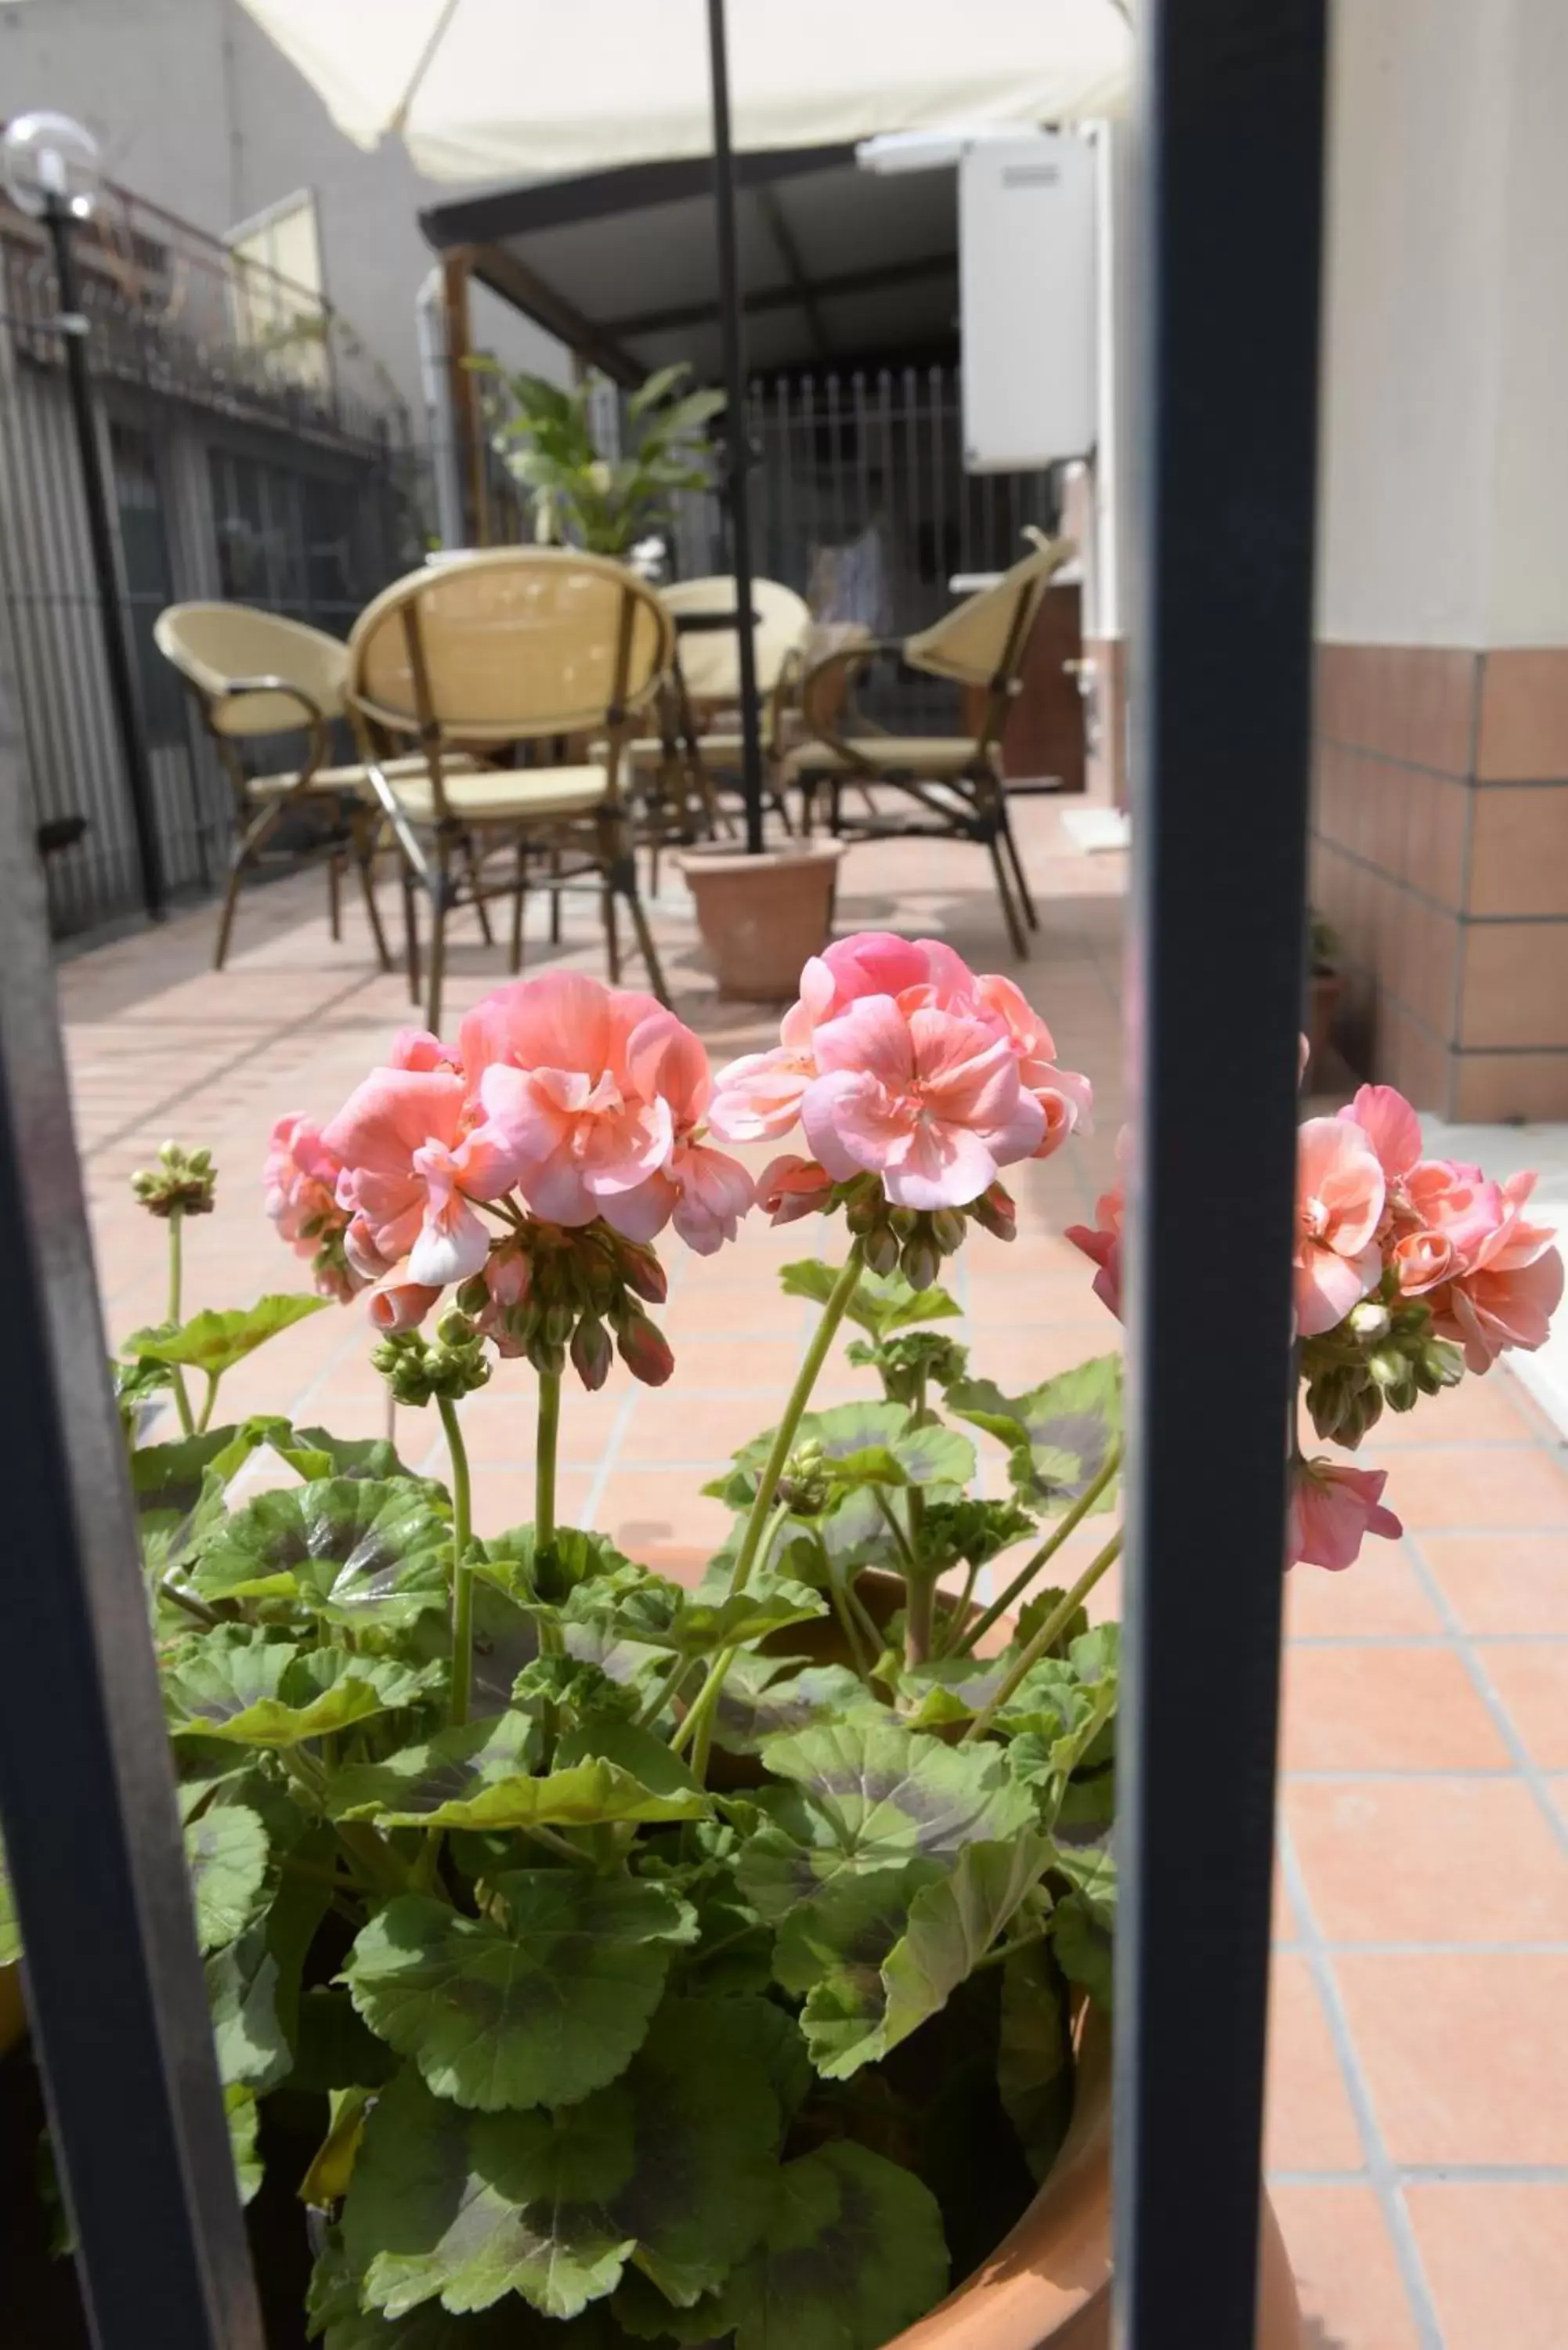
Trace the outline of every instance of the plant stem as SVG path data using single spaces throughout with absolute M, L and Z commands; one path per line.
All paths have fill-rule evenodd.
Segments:
M 169 1219 L 169 1262 L 168 1321 L 178 1327 L 182 1321 L 182 1209 L 177 1204 L 172 1207 Z M 170 1367 L 171 1388 L 182 1432 L 188 1438 L 196 1431 L 181 1367 L 172 1364 Z
M 536 1553 L 545 1557 L 553 1548 L 556 1535 L 556 1471 L 560 1400 L 560 1377 L 558 1373 L 539 1372 L 535 1452 L 535 1514 Z
M 732 1596 L 746 1588 L 765 1525 L 769 1524 L 776 1488 L 793 1448 L 794 1438 L 831 1344 L 857 1286 L 862 1264 L 862 1243 L 856 1239 L 834 1284 L 780 1420 L 749 1514 L 729 1586 Z M 738 1649 L 732 1648 L 719 1653 L 680 1731 L 692 1741 L 691 1767 L 700 1785 L 704 1783 L 711 1741 L 712 1723 L 722 1686 Z
M 196 1427 L 196 1433 L 204 1433 L 210 1425 L 219 1388 L 219 1377 L 208 1373 L 206 1392 Z
M 1122 1552 L 1123 1534 L 1119 1528 L 1032 1637 L 990 1700 L 965 1730 L 959 1743 L 966 1743 L 982 1735 L 1041 1657 L 1046 1655 L 1075 1612 Z
M 183 1590 L 174 1580 L 171 1569 L 160 1579 L 159 1588 L 161 1595 L 187 1612 L 206 1627 L 212 1627 L 222 1620 L 216 1612 L 192 1595 Z
M 955 1654 L 970 1653 L 993 1624 L 1012 1607 L 1024 1589 L 1086 1516 L 1120 1470 L 1123 1451 L 1119 1442 L 1114 1444 L 1101 1470 L 1047 1538 L 996 1599 L 957 1641 Z
M 836 1576 L 830 1576 L 828 1586 L 830 1600 L 848 1649 L 852 1665 L 861 1681 L 869 1684 L 871 1659 L 867 1656 L 847 1592 Z
M 1016 1953 L 1045 1939 L 1051 1930 L 1048 1920 L 989 1950 L 975 1961 L 971 1973 L 1002 1963 Z
M 909 1538 L 883 1489 L 875 1485 L 872 1490 L 878 1510 L 892 1535 L 902 1562 L 902 1571 L 907 1580 L 917 1574 L 917 1561 Z
M 657 1721 L 667 1706 L 672 1703 L 679 1692 L 680 1685 L 693 1669 L 697 1659 L 688 1657 L 677 1657 L 671 1670 L 657 1683 L 646 1705 L 634 1719 L 634 1726 L 639 1729 L 649 1729 Z
M 924 1664 L 930 1657 L 934 1624 L 936 1575 L 923 1572 L 910 1572 L 906 1578 L 905 1662 L 909 1668 Z
M 971 1563 L 964 1585 L 948 1612 L 937 1647 L 938 1657 L 945 1657 L 951 1651 L 966 1623 L 980 1570 L 978 1563 Z
M 467 1721 L 472 1683 L 472 1570 L 468 1559 L 472 1533 L 472 1508 L 470 1467 L 456 1403 L 442 1396 L 436 1399 L 448 1449 L 452 1482 L 454 1513 L 450 1721 L 456 1727 Z

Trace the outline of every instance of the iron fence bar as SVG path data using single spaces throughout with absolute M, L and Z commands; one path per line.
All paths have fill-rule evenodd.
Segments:
M 1126 1876 L 1116 1948 L 1115 2337 L 1125 2350 L 1238 2350 L 1253 2343 L 1291 1356 L 1291 1284 L 1306 848 L 1325 0 L 1152 0 L 1142 19 L 1141 149 L 1143 604 L 1135 641 L 1139 722 L 1130 1002 L 1134 1049 L 1130 1355 L 1133 1402 L 1120 1825 Z M 1223 1215 L 1224 1288 L 1195 1234 Z M 1216 1164 L 1215 1107 L 1223 1105 L 1223 1166 Z
M 87 360 L 88 321 L 82 311 L 78 276 L 71 247 L 72 222 L 62 203 L 50 199 L 45 216 L 52 244 L 60 307 L 59 320 L 81 474 L 82 494 L 99 604 L 105 660 L 119 750 L 127 783 L 144 909 L 151 920 L 161 920 L 165 910 L 153 792 L 119 603 L 113 531 L 109 513 L 101 452 L 99 445 Z
M 8 1439 L 9 1538 L 0 1563 L 0 1590 L 11 1669 L 0 1719 L 0 1824 L 26 1957 L 28 2003 L 56 2147 L 65 2175 L 88 2320 L 98 2350 L 262 2350 L 262 2329 L 245 2246 L 182 1849 L 119 1421 L 105 1370 L 105 1347 L 70 1113 L 36 860 L 29 835 L 9 676 L 0 666 L 0 1213 L 8 1239 L 0 1277 L 5 1346 L 0 1363 L 0 1405 Z

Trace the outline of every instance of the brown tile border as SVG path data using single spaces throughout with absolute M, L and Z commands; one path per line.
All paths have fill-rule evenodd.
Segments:
M 1483 656 L 1474 772 L 1479 781 L 1568 780 L 1568 647 L 1536 650 L 1497 650 Z
M 1459 777 L 1472 773 L 1479 655 L 1462 649 L 1321 642 L 1318 648 L 1316 707 L 1318 729 L 1327 739 L 1401 763 Z

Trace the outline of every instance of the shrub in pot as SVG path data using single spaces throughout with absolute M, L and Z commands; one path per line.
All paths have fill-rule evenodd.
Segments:
M 330 1297 L 366 1293 L 391 1396 L 442 1420 L 451 1482 L 412 1475 L 391 1447 L 265 1419 L 213 1425 L 223 1372 L 318 1298 L 181 1317 L 179 1232 L 212 1202 L 211 1166 L 171 1149 L 137 1184 L 172 1239 L 171 1317 L 129 1341 L 119 1371 L 129 1426 L 166 1389 L 182 1433 L 130 1453 L 194 1896 L 240 2185 L 312 2261 L 303 2324 L 331 2350 L 705 2343 L 748 2350 L 872 2350 L 897 2338 L 1036 2344 L 1102 2305 L 1109 2243 L 1100 2057 L 1110 1996 L 1117 1631 L 1085 1611 L 1121 1539 L 1111 1531 L 1067 1589 L 1052 1573 L 1067 1535 L 1113 1505 L 1121 1452 L 1121 1384 L 1114 1353 L 1013 1395 L 971 1368 L 941 1274 L 973 1224 L 1011 1236 L 1002 1167 L 1067 1144 L 1090 1100 L 1022 995 L 940 947 L 876 935 L 840 942 L 807 968 L 778 1045 L 711 1077 L 699 1041 L 651 1000 L 550 972 L 482 1003 L 452 1047 L 410 1031 L 331 1121 L 280 1120 L 267 1172 L 268 1209 Z M 1519 1184 L 1421 1159 L 1413 1113 L 1388 1089 L 1366 1089 L 1343 1116 L 1303 1128 L 1297 1300 L 1307 1414 L 1340 1443 L 1545 1331 L 1563 1271 Z M 821 1315 L 785 1409 L 716 1483 L 733 1530 L 691 1589 L 556 1519 L 555 1468 L 563 1381 L 669 1378 L 659 1232 L 709 1256 L 731 1243 L 754 1197 L 776 1222 L 824 1214 L 843 1226 L 843 1248 L 784 1268 Z M 462 1409 L 500 1367 L 534 1426 L 535 1521 L 488 1538 L 472 1527 Z M 1396 1533 L 1382 1479 L 1294 1451 L 1288 1560 L 1347 1566 L 1366 1534 Z M 1075 1235 L 1106 1305 L 1119 1305 L 1120 1200 Z M 814 1409 L 823 1363 L 847 1333 L 879 1399 Z M 717 1143 L 786 1140 L 798 1122 L 808 1144 L 752 1179 Z M 1293 2301 L 1271 2234 L 1272 2346 L 1293 2340 Z M 976 1434 L 1003 1448 L 1006 1492 L 977 1491 Z M 264 1451 L 287 1482 L 244 1499 L 234 1482 Z M 1059 2290 L 1037 2243 L 1058 2222 L 1071 2275 Z M 1027 2260 L 995 2249 L 1017 2220 L 1036 2231 Z

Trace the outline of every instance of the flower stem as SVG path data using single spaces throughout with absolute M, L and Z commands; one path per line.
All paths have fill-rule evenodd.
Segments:
M 448 1448 L 452 1481 L 454 1517 L 453 1529 L 452 1638 L 450 1720 L 454 1727 L 468 1720 L 472 1677 L 472 1572 L 468 1557 L 472 1535 L 472 1490 L 469 1462 L 456 1404 L 445 1397 L 436 1399 Z
M 732 1596 L 746 1589 L 765 1526 L 768 1530 L 777 1486 L 792 1450 L 796 1433 L 831 1344 L 857 1287 L 862 1263 L 862 1243 L 857 1238 L 836 1281 L 793 1388 L 763 1468 L 746 1523 L 729 1586 Z M 738 1649 L 732 1648 L 719 1653 L 677 1738 L 692 1742 L 691 1768 L 700 1784 L 703 1784 L 711 1749 L 712 1724 L 722 1686 Z
M 178 1328 L 182 1321 L 182 1209 L 176 1203 L 169 1215 L 169 1256 L 168 1321 Z M 182 1432 L 187 1438 L 195 1433 L 195 1426 L 181 1367 L 172 1364 L 170 1367 L 172 1392 Z
M 1019 1596 L 1088 1513 L 1120 1470 L 1123 1451 L 1119 1443 L 1115 1443 L 1100 1471 L 1047 1538 L 1002 1593 L 957 1641 L 955 1654 L 971 1653 L 986 1632 L 1012 1607 Z
M 986 1706 L 979 1712 L 962 1733 L 961 1745 L 982 1736 L 1036 1662 L 1049 1650 L 1075 1611 L 1121 1553 L 1124 1535 L 1119 1528 L 1032 1637 Z
M 538 1392 L 535 1451 L 535 1513 L 536 1552 L 543 1557 L 554 1547 L 556 1527 L 556 1466 L 560 1403 L 560 1374 L 540 1371 L 537 1381 Z
M 937 1656 L 945 1658 L 952 1649 L 967 1622 L 980 1570 L 979 1564 L 971 1562 L 962 1589 L 950 1606 L 937 1646 Z
M 933 1638 L 936 1575 L 921 1571 L 906 1575 L 905 1661 L 908 1668 L 925 1664 L 930 1656 Z

